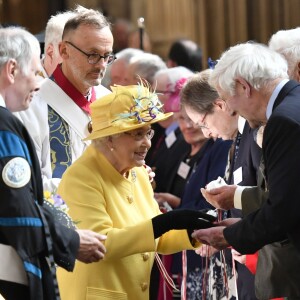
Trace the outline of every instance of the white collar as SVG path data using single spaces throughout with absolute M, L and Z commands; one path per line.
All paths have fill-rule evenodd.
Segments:
M 1 94 L 0 95 L 0 106 L 5 107 L 6 107 L 6 104 Z
M 278 95 L 283 87 L 289 80 L 290 79 L 283 79 L 275 88 L 269 100 L 266 111 L 266 116 L 267 120 L 269 119 L 272 113 L 273 107 L 276 99 Z
M 238 122 L 238 130 L 241 135 L 243 132 L 246 121 L 246 119 L 240 116 L 239 115 Z

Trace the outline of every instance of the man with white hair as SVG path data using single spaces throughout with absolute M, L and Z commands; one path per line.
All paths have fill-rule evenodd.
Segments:
M 127 69 L 129 65 L 130 60 L 134 57 L 143 53 L 143 51 L 139 49 L 131 48 L 126 48 L 117 53 L 115 62 L 108 67 L 105 75 L 103 81 L 105 81 L 105 84 L 103 83 L 106 87 L 113 86 L 114 84 L 121 85 L 127 85 Z
M 198 231 L 193 234 L 197 239 L 205 241 L 218 249 L 222 249 L 230 244 L 241 253 L 253 253 L 269 243 L 285 241 L 294 245 L 296 251 L 300 252 L 299 231 L 299 196 L 298 181 L 300 165 L 299 153 L 300 149 L 300 84 L 288 79 L 287 64 L 282 56 L 262 45 L 254 43 L 246 43 L 232 47 L 223 54 L 213 73 L 211 81 L 231 110 L 245 117 L 253 128 L 262 125 L 266 125 L 263 136 L 262 148 L 264 164 L 265 190 L 269 192 L 267 200 L 262 204 L 261 208 L 248 215 L 242 220 L 238 222 L 229 219 L 219 224 L 220 226 L 208 231 Z M 283 276 L 293 276 L 287 269 Z
M 43 191 L 40 168 L 33 144 L 28 132 L 21 122 L 11 112 L 27 109 L 35 92 L 39 89 L 38 74 L 40 70 L 40 47 L 38 41 L 32 34 L 21 28 L 8 27 L 0 30 L 0 171 L 0 197 L 0 292 L 6 300 L 14 300 L 18 299 L 27 300 L 49 300 L 60 299 L 56 279 L 56 264 L 69 271 L 73 270 L 76 258 L 82 262 L 89 263 L 98 261 L 104 257 L 105 248 L 101 242 L 107 237 L 88 230 L 73 230 L 59 223 L 47 206 L 43 204 Z
M 154 82 L 154 76 L 158 71 L 163 69 L 167 69 L 165 62 L 157 55 L 145 52 L 137 56 L 132 57 L 130 60 L 126 75 L 127 79 L 127 84 L 132 85 L 130 84 L 135 84 L 141 80 L 139 79 L 144 79 L 152 85 Z
M 48 130 L 40 125 L 41 121 L 39 111 L 42 110 L 47 111 L 47 103 L 40 101 L 34 101 L 31 106 L 27 110 L 14 113 L 23 123 L 30 132 L 31 136 L 33 139 L 40 163 L 45 189 L 54 190 L 60 180 L 51 178 L 50 151 L 49 147 L 47 146 L 49 138 Z M 41 70 L 39 73 L 41 80 L 50 77 L 56 68 L 62 61 L 59 51 L 59 44 L 62 40 L 63 31 L 65 24 L 70 18 L 75 16 L 75 11 L 68 11 L 64 12 L 60 12 L 53 16 L 48 20 L 45 31 L 45 35 L 44 54 L 41 60 Z M 43 136 L 43 141 L 39 138 Z
M 300 82 L 300 27 L 295 28 L 287 30 L 281 30 L 272 35 L 270 39 L 268 44 L 269 48 L 279 53 L 284 56 L 288 63 L 288 72 L 289 78 Z
M 65 24 L 71 17 L 75 16 L 75 11 L 67 11 L 65 12 L 60 12 L 55 15 L 51 16 L 47 23 L 45 31 L 45 39 L 44 52 L 44 56 L 41 61 L 43 68 L 43 77 L 46 78 L 52 75 L 53 71 L 56 69 L 57 65 L 61 63 L 62 59 L 59 52 L 59 44 L 62 40 L 62 36 Z

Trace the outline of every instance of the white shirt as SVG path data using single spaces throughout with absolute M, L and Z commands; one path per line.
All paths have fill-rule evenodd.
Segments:
M 0 95 L 0 106 L 5 107 L 6 107 L 6 104 L 1 94 Z

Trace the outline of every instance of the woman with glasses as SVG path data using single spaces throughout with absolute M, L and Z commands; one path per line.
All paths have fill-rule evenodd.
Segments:
M 156 95 L 150 92 L 148 88 L 142 85 L 124 87 L 118 86 L 112 88 L 112 93 L 91 104 L 91 113 L 93 130 L 86 139 L 93 142 L 78 160 L 72 164 L 65 173 L 60 184 L 58 192 L 70 208 L 69 212 L 72 218 L 78 222 L 78 227 L 89 228 L 99 233 L 107 235 L 105 246 L 107 250 L 103 261 L 85 266 L 78 262 L 73 273 L 67 273 L 60 269 L 58 274 L 62 300 L 103 299 L 149 299 L 149 285 L 151 268 L 154 260 L 154 252 L 165 253 L 172 253 L 185 249 L 194 249 L 188 233 L 195 228 L 211 226 L 212 217 L 200 212 L 192 210 L 182 210 L 161 215 L 158 205 L 154 199 L 153 192 L 147 171 L 144 166 L 146 154 L 151 145 L 151 139 L 154 133 L 150 126 L 154 123 L 166 119 L 173 113 L 163 113 L 161 104 Z M 187 230 L 173 230 L 171 229 L 189 229 Z
M 232 142 L 219 139 L 205 138 L 200 127 L 194 123 L 188 116 L 182 107 L 180 111 L 174 114 L 184 138 L 190 147 L 187 151 L 180 156 L 176 165 L 173 171 L 170 170 L 167 188 L 164 193 L 155 193 L 155 198 L 159 203 L 166 202 L 174 209 L 181 209 L 186 208 L 198 210 L 201 209 L 214 209 L 204 198 L 200 192 L 200 188 L 205 187 L 207 183 L 215 179 L 219 176 L 224 176 L 228 153 L 230 147 Z M 187 277 L 188 281 L 187 290 L 187 299 L 205 299 L 205 295 L 198 291 L 202 281 L 197 275 L 201 273 L 199 269 L 199 256 L 193 251 L 187 251 Z M 182 252 L 171 255 L 163 256 L 163 261 L 167 266 L 170 265 L 170 272 L 177 281 L 180 287 L 183 276 Z M 171 299 L 178 294 L 174 291 L 167 292 L 167 298 L 163 298 L 163 285 L 160 285 L 159 299 Z
M 227 171 L 224 177 L 227 183 L 231 183 L 248 186 L 256 185 L 256 173 L 258 169 L 261 155 L 260 150 L 254 141 L 253 134 L 245 120 L 234 113 L 230 111 L 225 101 L 221 99 L 215 88 L 209 85 L 209 79 L 213 70 L 206 70 L 192 77 L 182 91 L 182 103 L 191 119 L 201 127 L 203 132 L 207 136 L 211 136 L 220 137 L 225 140 L 234 140 L 231 148 L 227 156 Z M 246 267 L 245 265 L 239 263 L 241 256 L 234 252 L 232 257 L 236 260 L 235 265 L 238 273 L 237 282 L 237 291 L 231 290 L 238 294 L 238 299 L 256 300 L 254 289 L 254 277 Z M 218 266 L 223 264 L 221 253 L 211 254 L 215 253 L 209 248 L 211 257 L 210 260 L 212 268 L 213 276 L 217 274 Z M 228 213 L 232 216 L 241 216 L 241 210 L 230 210 Z M 217 293 L 226 291 L 222 286 L 215 284 Z M 226 263 L 229 269 L 231 268 L 230 253 L 228 253 Z M 207 251 L 207 246 L 203 246 L 201 250 L 202 255 L 206 257 Z M 228 271 L 228 280 L 233 284 L 232 272 Z M 206 198 L 204 186 L 200 191 L 204 190 L 202 198 Z M 223 276 L 223 269 L 219 274 L 221 279 Z M 219 280 L 222 284 L 223 280 Z M 225 295 L 225 299 L 229 299 Z M 224 299 L 219 297 L 218 299 Z

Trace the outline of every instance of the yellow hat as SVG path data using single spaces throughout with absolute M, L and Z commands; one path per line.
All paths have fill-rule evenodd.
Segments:
M 91 104 L 92 133 L 86 138 L 83 140 L 91 140 L 116 134 L 136 129 L 144 126 L 148 124 L 152 124 L 166 119 L 174 113 L 164 113 L 162 109 L 162 105 L 156 94 L 149 91 L 148 87 L 141 84 L 140 85 L 124 86 L 116 86 L 112 87 L 112 93 L 105 96 L 97 100 Z

